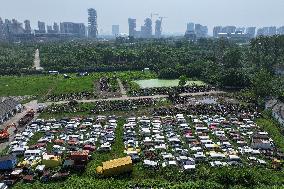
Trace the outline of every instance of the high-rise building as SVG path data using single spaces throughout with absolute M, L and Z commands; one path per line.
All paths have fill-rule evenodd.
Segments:
M 265 33 L 264 28 L 258 28 L 257 32 L 257 36 L 264 36 Z
M 195 24 L 195 33 L 197 38 L 203 38 L 207 37 L 208 33 L 208 27 L 206 26 L 204 26 L 200 24 Z
M 216 38 L 218 37 L 218 34 L 222 32 L 222 26 L 215 26 L 213 29 L 213 37 Z
M 191 31 L 189 32 L 195 31 L 195 24 L 193 23 L 188 23 L 187 26 L 187 30 L 185 31 Z
M 53 28 L 54 33 L 59 33 L 59 25 L 55 22 L 54 21 Z
M 284 26 L 282 26 L 277 29 L 277 34 L 280 35 L 284 35 Z
M 36 33 L 46 33 L 45 23 L 44 22 L 38 21 L 38 31 L 37 29 Z
M 156 20 L 155 25 L 155 36 L 156 38 L 160 38 L 162 34 L 162 19 L 158 20 Z
M 241 33 L 239 32 L 244 33 L 245 33 L 245 27 L 240 27 L 236 28 L 236 31 L 235 32 Z
M 142 39 L 143 38 L 151 38 L 152 36 L 152 20 L 150 18 L 146 18 L 144 21 L 144 24 L 143 31 L 141 30 Z
M 0 40 L 4 38 L 4 24 L 2 19 L 0 16 Z
M 82 23 L 65 22 L 61 23 L 60 24 L 60 31 L 62 34 L 66 34 L 73 35 L 79 37 L 85 37 L 85 25 Z
M 272 36 L 277 34 L 277 30 L 276 26 L 270 26 L 272 27 L 267 27 L 259 28 L 257 31 L 257 36 L 263 35 L 264 36 Z
M 53 33 L 53 29 L 51 25 L 47 25 L 46 27 L 47 31 L 47 33 L 50 33 L 48 34 Z
M 95 9 L 91 8 L 89 9 L 88 10 L 88 36 L 91 38 L 96 38 L 98 33 L 97 17 L 97 11 Z
M 118 36 L 120 32 L 119 29 L 119 25 L 112 25 L 112 35 L 114 36 Z
M 196 41 L 196 35 L 195 31 L 186 31 L 185 34 L 185 38 L 189 39 L 188 40 L 193 42 Z
M 256 27 L 248 27 L 247 29 L 246 27 L 246 32 L 245 32 L 249 37 L 250 38 L 254 38 L 255 36 L 256 31 Z
M 236 26 L 226 26 L 222 28 L 222 33 L 224 33 L 231 34 L 236 32 Z
M 19 34 L 23 34 L 24 32 L 24 28 L 22 27 L 22 23 L 18 22 L 16 19 L 12 19 L 12 31 L 11 29 L 12 34 L 16 35 Z
M 136 37 L 136 19 L 129 18 L 128 20 L 129 30 L 129 36 L 134 37 Z
M 29 20 L 25 20 L 24 22 L 25 26 L 25 33 L 30 34 L 31 34 L 31 30 L 30 21 Z
M 3 27 L 3 23 L 4 25 L 2 18 L 0 16 L 0 27 Z
M 273 26 L 269 27 L 268 31 L 269 29 L 269 36 L 272 36 L 277 34 L 277 30 L 276 26 Z

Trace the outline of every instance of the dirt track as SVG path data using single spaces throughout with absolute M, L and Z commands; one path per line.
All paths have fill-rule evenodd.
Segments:
M 32 110 L 30 109 L 36 110 L 38 107 L 37 101 L 31 101 L 30 103 L 24 104 L 25 108 L 22 112 L 17 114 L 13 117 L 7 121 L 5 122 L 1 125 L 0 126 L 1 129 L 5 128 L 5 127 L 14 123 L 18 126 L 17 124 L 20 119 L 28 112 L 26 111 Z M 10 139 L 9 142 L 1 143 L 0 144 L 0 152 L 7 147 L 10 142 L 13 141 L 13 140 L 15 136 L 14 131 L 16 129 L 10 127 L 8 131 L 10 135 Z M 18 128 L 18 131 L 23 131 L 25 127 L 21 127 L 23 128 Z M 36 113 L 35 118 L 38 116 Z
M 35 52 L 34 63 L 34 68 L 37 70 L 43 70 L 43 69 L 40 65 L 40 59 L 39 55 L 39 51 L 38 48 Z

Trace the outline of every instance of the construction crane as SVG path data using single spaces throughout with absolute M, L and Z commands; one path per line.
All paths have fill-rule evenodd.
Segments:
M 10 136 L 9 131 L 8 133 L 9 128 L 13 127 L 15 128 L 14 132 L 15 134 L 18 130 L 15 124 L 10 124 L 12 125 L 9 125 L 5 128 L 1 130 L 0 131 L 0 142 L 1 142 L 5 141 L 4 142 L 8 140 L 9 140 Z

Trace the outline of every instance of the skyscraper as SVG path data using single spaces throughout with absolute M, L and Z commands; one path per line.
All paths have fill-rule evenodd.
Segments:
M 2 18 L 0 16 L 0 27 L 3 26 L 4 23 L 3 22 Z
M 54 33 L 59 33 L 59 25 L 55 22 L 54 21 L 53 28 Z
M 142 37 L 145 38 L 151 38 L 152 36 L 152 20 L 150 18 L 146 18 L 144 21 L 144 25 L 143 32 L 141 29 Z
M 188 23 L 187 26 L 187 31 L 190 32 L 195 31 L 195 27 L 194 23 Z
M 199 38 L 203 38 L 207 37 L 208 33 L 208 27 L 206 26 L 204 26 L 200 24 L 195 24 L 195 29 L 196 37 Z
M 97 11 L 95 9 L 91 8 L 89 9 L 88 10 L 88 36 L 91 38 L 96 38 L 98 33 L 97 18 Z
M 222 26 L 215 26 L 213 29 L 213 36 L 214 38 L 218 38 L 218 34 L 222 32 Z
M 131 37 L 135 37 L 136 35 L 136 19 L 129 18 L 128 20 L 129 30 L 129 36 Z
M 236 27 L 236 32 L 246 33 L 245 32 L 245 27 L 238 27 L 237 29 Z
M 31 29 L 30 22 L 29 20 L 25 20 L 24 22 L 25 26 L 25 33 L 30 34 L 31 33 Z
M 222 28 L 222 33 L 225 33 L 230 34 L 235 33 L 236 29 L 236 26 L 226 26 Z
M 45 23 L 40 21 L 38 21 L 38 33 L 46 33 Z
M 4 24 L 2 19 L 0 16 L 0 38 L 1 40 L 4 36 Z
M 46 27 L 47 29 L 47 33 L 50 33 L 48 34 L 53 33 L 53 30 L 51 25 L 47 25 Z
M 280 35 L 284 35 L 284 26 L 282 26 L 277 29 L 277 34 Z
M 274 26 L 270 26 L 272 27 L 267 27 L 259 28 L 257 31 L 257 36 L 263 35 L 264 36 L 272 36 L 277 34 L 277 28 Z
M 250 38 L 254 38 L 255 36 L 256 31 L 256 27 L 249 27 L 246 29 L 246 33 L 249 37 Z
M 112 35 L 115 36 L 119 35 L 120 31 L 119 33 L 119 25 L 112 25 Z
M 64 34 L 67 34 L 76 36 L 81 37 L 85 37 L 85 25 L 82 23 L 65 22 L 61 23 L 60 24 L 60 32 Z
M 156 20 L 155 25 L 155 36 L 156 38 L 160 38 L 162 34 L 162 20 Z
M 270 27 L 269 28 L 269 36 L 272 36 L 277 34 L 277 30 L 276 26 L 272 26 Z
M 23 34 L 24 32 L 24 28 L 22 27 L 22 23 L 18 22 L 16 19 L 12 19 L 12 31 L 11 29 L 13 35 L 14 34 Z

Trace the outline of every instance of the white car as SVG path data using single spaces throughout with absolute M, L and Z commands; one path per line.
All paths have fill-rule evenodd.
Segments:
M 8 186 L 4 183 L 0 183 L 0 189 L 8 189 Z

